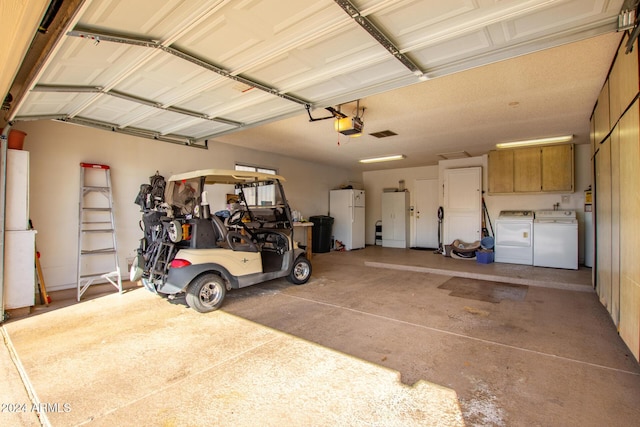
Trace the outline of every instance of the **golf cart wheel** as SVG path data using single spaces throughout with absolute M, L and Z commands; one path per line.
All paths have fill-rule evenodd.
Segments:
M 295 261 L 290 273 L 287 277 L 288 281 L 292 283 L 297 285 L 301 285 L 307 283 L 311 275 L 312 268 L 310 262 L 303 256 L 299 256 Z
M 182 226 L 181 225 L 179 221 L 173 220 L 168 224 L 167 228 L 168 236 L 171 242 L 175 243 L 180 242 L 183 238 Z
M 187 288 L 185 300 L 188 306 L 201 313 L 205 313 L 213 311 L 217 309 L 222 305 L 226 292 L 226 288 L 223 279 L 219 276 L 215 274 L 206 274 L 195 279 Z

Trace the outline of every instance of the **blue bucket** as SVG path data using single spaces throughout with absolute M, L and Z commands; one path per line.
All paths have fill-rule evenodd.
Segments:
M 480 244 L 483 249 L 492 249 L 494 246 L 494 241 L 493 237 L 488 236 L 483 238 L 482 237 Z

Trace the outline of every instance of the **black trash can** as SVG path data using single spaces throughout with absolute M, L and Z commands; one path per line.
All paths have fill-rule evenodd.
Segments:
M 332 226 L 335 218 L 324 215 L 320 215 L 318 216 L 312 216 L 308 219 L 314 224 L 312 231 L 312 251 L 315 253 L 325 253 L 331 251 L 331 240 Z

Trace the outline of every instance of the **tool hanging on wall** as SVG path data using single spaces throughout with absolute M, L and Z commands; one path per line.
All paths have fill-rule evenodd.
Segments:
M 40 261 L 40 254 L 37 249 L 37 244 L 35 247 L 35 265 L 38 283 L 41 302 L 43 305 L 48 306 L 51 300 L 47 292 L 43 274 Z M 29 225 L 30 229 L 34 229 L 31 219 L 29 219 Z
M 483 237 L 491 236 L 492 237 L 495 235 L 486 204 L 484 198 L 482 198 L 483 217 L 482 220 L 482 229 Z M 489 234 L 487 228 L 486 229 L 485 217 L 491 229 L 491 234 Z

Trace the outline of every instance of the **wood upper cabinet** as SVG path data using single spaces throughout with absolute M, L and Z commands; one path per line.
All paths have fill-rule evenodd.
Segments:
M 514 192 L 541 192 L 541 156 L 540 147 L 531 147 L 529 148 L 514 149 Z
M 573 144 L 567 145 L 562 145 L 542 147 L 541 152 L 541 161 L 542 173 L 541 180 L 543 192 L 567 191 L 574 191 L 574 159 Z
M 594 134 L 596 146 L 604 140 L 610 131 L 610 122 L 609 99 L 609 82 L 607 79 L 599 95 L 594 111 Z
M 494 150 L 489 152 L 489 166 L 488 170 L 489 188 L 489 193 L 496 194 L 552 192 L 574 192 L 574 155 L 573 144 L 565 144 L 540 147 L 533 147 L 502 150 Z
M 608 81 L 609 83 L 609 129 L 613 128 L 624 112 L 634 99 L 638 93 L 640 84 L 639 81 L 638 48 L 638 40 L 635 41 L 633 49 L 628 53 L 626 53 L 626 48 L 628 36 L 625 32 L 623 40 L 618 50 L 617 55 L 610 72 Z M 602 100 L 598 97 L 598 104 Z
M 488 160 L 489 164 L 488 185 L 488 189 L 489 193 L 510 193 L 514 191 L 514 161 L 513 150 L 494 150 L 489 152 Z

